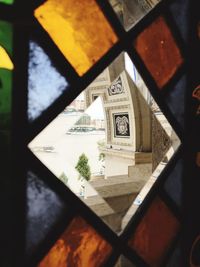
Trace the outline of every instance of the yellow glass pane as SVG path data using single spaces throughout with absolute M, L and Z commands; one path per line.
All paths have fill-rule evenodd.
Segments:
M 59 48 L 63 54 L 79 74 L 82 75 L 110 49 L 117 40 L 117 38 L 113 30 L 107 21 L 104 15 L 95 1 L 96 0 L 86 0 L 82 1 L 78 0 L 49 0 L 35 10 L 35 16 L 43 27 L 48 33 Z
M 5 49 L 1 46 L 0 47 L 0 68 L 8 69 L 9 70 L 13 70 L 14 67 L 12 62 L 10 58 Z

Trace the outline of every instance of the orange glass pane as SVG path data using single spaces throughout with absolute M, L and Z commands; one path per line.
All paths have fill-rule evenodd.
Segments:
M 150 266 L 155 267 L 161 266 L 163 260 L 172 242 L 176 235 L 179 228 L 179 223 L 178 221 L 165 204 L 161 199 L 157 197 L 153 202 L 147 212 L 138 226 L 135 233 L 129 242 L 129 246 L 135 250 Z
M 110 49 L 117 40 L 117 37 L 97 4 L 95 0 L 86 0 L 82 1 L 76 0 L 49 0 L 35 10 L 35 16 L 59 48 L 63 54 L 80 75 L 82 75 Z
M 102 265 L 111 253 L 112 249 L 110 245 L 89 225 L 80 217 L 76 217 L 69 226 L 66 230 L 56 242 L 49 252 L 39 264 L 38 267 L 74 267 L 72 266 L 81 267 L 98 267 Z
M 183 61 L 182 57 L 170 30 L 165 21 L 163 17 L 158 17 L 155 21 L 142 32 L 136 39 L 134 45 L 138 53 L 157 84 L 160 89 L 172 78 L 176 71 L 182 63 Z
M 196 163 L 199 168 L 200 166 L 200 153 L 199 151 L 196 155 Z

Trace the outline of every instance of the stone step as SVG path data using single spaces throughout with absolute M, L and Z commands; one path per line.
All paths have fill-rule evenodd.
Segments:
M 94 195 L 96 196 L 87 197 L 89 198 L 84 199 L 85 204 L 90 207 L 92 211 L 93 211 L 109 226 L 110 226 L 111 229 L 116 232 L 120 232 L 121 230 L 121 225 L 122 217 L 124 216 L 124 212 L 123 214 L 117 213 L 111 208 L 109 204 L 98 195 Z
M 114 177 L 107 179 L 101 179 L 89 182 L 93 187 L 101 196 L 102 197 L 106 199 L 107 198 L 120 196 L 127 195 L 133 193 L 138 193 L 144 185 L 145 181 L 140 179 L 134 179 L 127 176 L 116 176 L 118 177 Z

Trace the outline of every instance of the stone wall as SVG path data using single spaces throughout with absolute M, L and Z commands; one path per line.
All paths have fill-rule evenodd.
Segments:
M 158 165 L 164 158 L 172 143 L 169 137 L 159 122 L 154 114 L 152 114 L 152 171 L 154 171 Z

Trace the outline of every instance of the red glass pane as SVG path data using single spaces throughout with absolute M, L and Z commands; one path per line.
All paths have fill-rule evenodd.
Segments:
M 176 71 L 182 63 L 183 61 L 182 57 L 170 30 L 165 21 L 164 17 L 158 17 L 155 21 L 144 30 L 136 39 L 134 45 L 138 53 L 142 59 L 147 68 L 153 77 L 157 85 L 160 89 L 172 78 Z
M 176 235 L 179 228 L 179 223 L 175 216 L 171 212 L 170 210 L 161 199 L 157 197 L 153 202 L 148 210 L 142 219 L 135 232 L 133 236 L 129 241 L 130 247 L 134 249 L 149 265 L 155 267 L 160 266 L 172 242 Z

